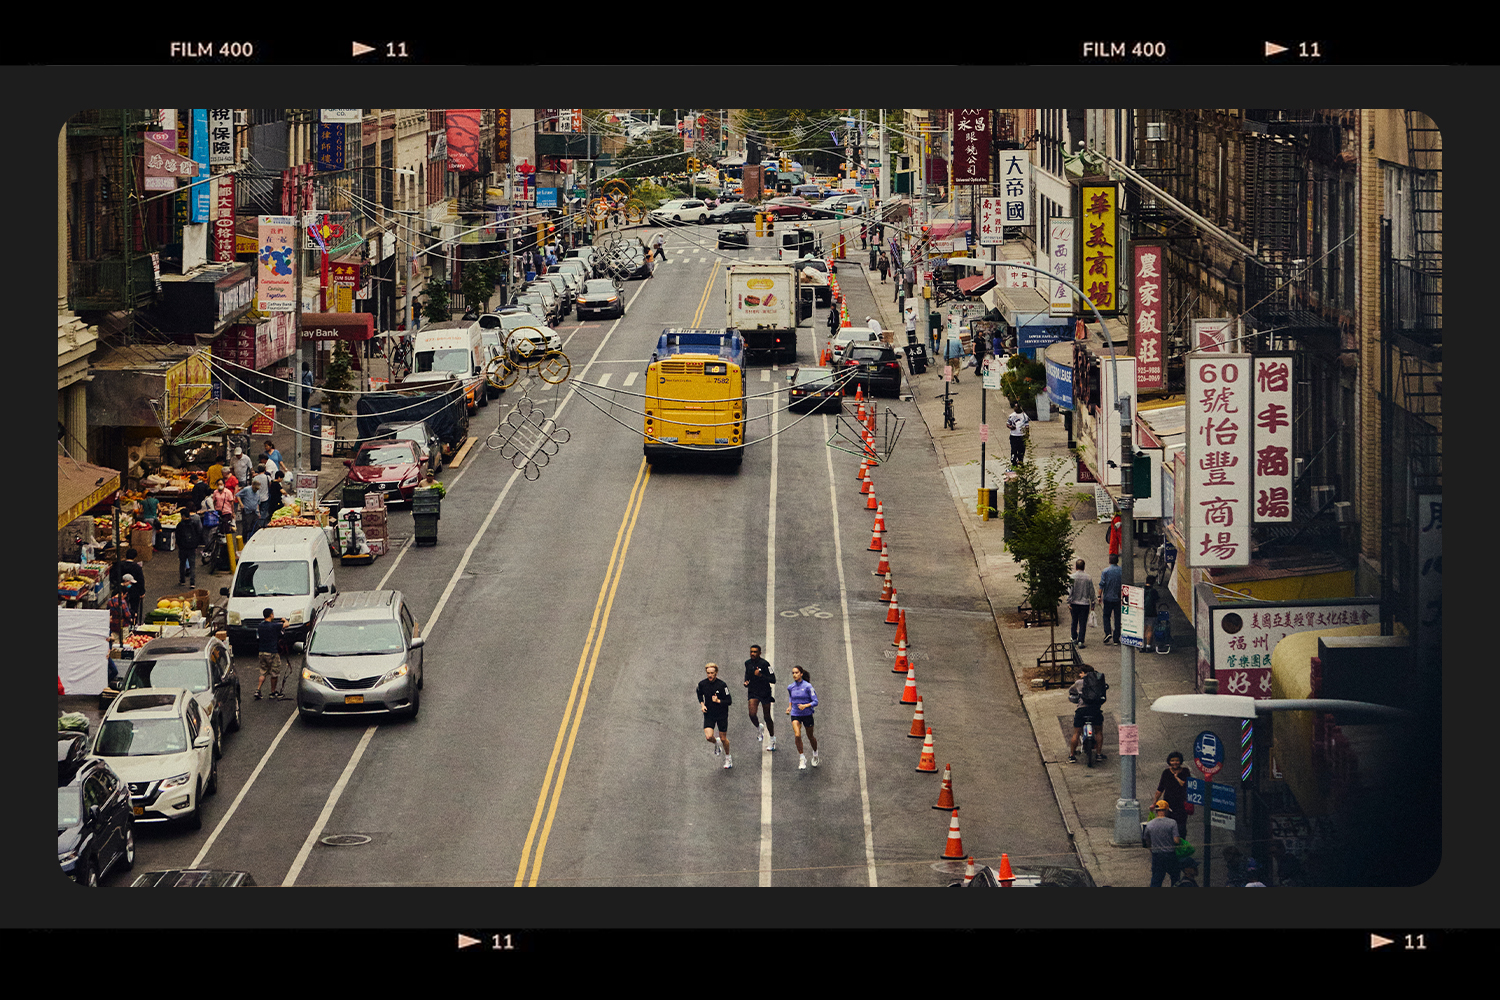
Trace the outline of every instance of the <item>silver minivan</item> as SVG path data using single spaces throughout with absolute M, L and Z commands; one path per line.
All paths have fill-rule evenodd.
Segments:
M 305 654 L 297 688 L 296 705 L 304 720 L 339 715 L 397 714 L 417 717 L 424 677 L 423 658 L 424 637 L 419 634 L 421 628 L 398 590 L 342 592 L 323 609 L 305 641 L 294 644 L 294 649 Z

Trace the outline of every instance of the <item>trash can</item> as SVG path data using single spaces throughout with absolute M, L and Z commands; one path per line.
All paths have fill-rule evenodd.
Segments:
M 927 366 L 927 356 L 925 344 L 909 344 L 905 349 L 908 361 L 909 370 L 911 375 L 920 375 L 925 373 Z
M 441 494 L 438 490 L 431 488 L 420 488 L 414 491 L 412 506 L 414 529 L 414 541 L 417 546 L 432 546 L 437 544 L 437 523 L 440 518 Z
M 341 508 L 363 508 L 365 504 L 366 485 L 346 482 L 343 487 Z

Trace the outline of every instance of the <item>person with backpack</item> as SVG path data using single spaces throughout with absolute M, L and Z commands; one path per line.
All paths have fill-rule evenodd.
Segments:
M 1096 746 L 1103 747 L 1103 719 L 1102 706 L 1107 700 L 1108 685 L 1103 674 L 1088 665 L 1079 666 L 1077 682 L 1068 691 L 1069 701 L 1080 706 L 1075 710 L 1073 735 L 1069 748 L 1068 763 L 1075 763 L 1085 721 L 1093 721 Z M 1096 749 L 1096 756 L 1102 761 L 1105 755 Z

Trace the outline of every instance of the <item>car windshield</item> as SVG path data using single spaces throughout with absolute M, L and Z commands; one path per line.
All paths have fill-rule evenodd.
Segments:
M 416 358 L 416 371 L 421 372 L 435 371 L 467 374 L 471 365 L 471 356 L 468 350 L 459 348 L 417 352 Z
M 361 449 L 354 464 L 358 466 L 385 466 L 416 462 L 412 445 L 403 443 L 393 443 L 384 445 L 366 447 Z
M 242 561 L 239 566 L 232 593 L 234 597 L 292 596 L 308 595 L 309 591 L 309 571 L 307 563 L 299 561 Z
M 58 829 L 62 830 L 77 826 L 82 822 L 83 810 L 81 788 L 76 786 L 58 788 Z
M 871 361 L 889 360 L 886 348 L 857 345 L 852 345 L 845 356 L 852 359 Z
M 101 756 L 140 756 L 173 754 L 186 752 L 190 746 L 184 724 L 180 719 L 174 717 L 147 719 L 107 719 L 101 727 L 94 752 Z
M 832 384 L 832 373 L 828 368 L 813 370 L 799 370 L 793 385 L 801 386 L 815 386 L 819 384 Z
M 400 652 L 405 648 L 401 628 L 393 621 L 349 621 L 325 620 L 317 625 L 310 638 L 306 650 L 308 654 L 336 656 Z
M 612 296 L 616 293 L 612 282 L 607 280 L 591 280 L 584 286 L 584 293 L 591 295 L 601 295 Z
M 156 660 L 135 660 L 131 665 L 123 690 L 142 688 L 185 688 L 194 693 L 200 693 L 208 690 L 210 685 L 207 664 L 203 658 L 182 657 Z

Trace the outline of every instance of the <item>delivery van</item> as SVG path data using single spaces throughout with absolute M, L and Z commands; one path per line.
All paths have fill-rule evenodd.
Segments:
M 464 383 L 467 409 L 471 414 L 479 407 L 488 405 L 489 398 L 482 375 L 483 367 L 488 360 L 488 353 L 483 343 L 481 326 L 477 321 L 461 320 L 429 323 L 416 333 L 413 343 L 413 374 L 436 372 L 447 373 Z
M 227 625 L 231 645 L 238 652 L 254 651 L 257 643 L 257 628 L 266 608 L 271 608 L 275 617 L 287 619 L 285 630 L 289 642 L 302 638 L 318 612 L 336 593 L 335 568 L 336 562 L 323 527 L 287 526 L 264 528 L 254 533 L 239 555 L 232 585 L 219 591 L 228 598 Z

